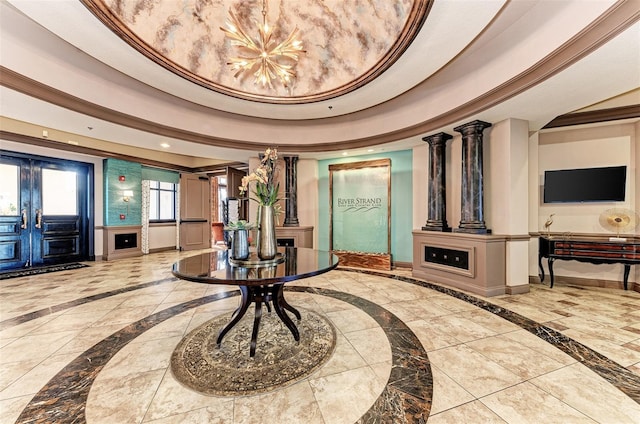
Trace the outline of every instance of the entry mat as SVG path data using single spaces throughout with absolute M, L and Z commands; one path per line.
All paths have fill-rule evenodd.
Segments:
M 64 264 L 42 267 L 37 267 L 24 269 L 5 271 L 0 271 L 0 280 L 41 274 L 60 271 L 76 269 L 85 267 L 89 266 L 84 264 L 78 263 L 67 263 L 69 264 Z

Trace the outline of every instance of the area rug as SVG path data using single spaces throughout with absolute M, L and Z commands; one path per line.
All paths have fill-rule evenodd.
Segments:
M 15 270 L 0 272 L 0 280 L 41 274 L 60 271 L 76 269 L 85 267 L 89 266 L 84 264 L 78 263 L 70 263 L 68 264 L 63 264 L 51 266 Z
M 268 392 L 294 383 L 308 376 L 321 367 L 331 356 L 335 348 L 336 335 L 335 328 L 326 318 L 312 311 L 298 308 L 302 316 L 301 320 L 296 322 L 300 335 L 300 343 L 296 342 L 288 329 L 275 313 L 263 314 L 258 335 L 256 352 L 253 358 L 249 357 L 250 341 L 253 324 L 253 314 L 248 313 L 224 338 L 219 349 L 215 343 L 219 331 L 230 319 L 230 315 L 226 314 L 212 319 L 189 333 L 178 345 L 171 357 L 171 369 L 176 379 L 184 385 L 202 394 L 218 396 L 242 396 Z

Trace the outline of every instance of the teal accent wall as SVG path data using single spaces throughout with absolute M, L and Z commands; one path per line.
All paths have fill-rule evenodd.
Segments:
M 161 169 L 142 166 L 142 180 L 158 181 L 167 183 L 179 184 L 179 173 L 174 171 L 170 171 Z
M 141 225 L 141 202 L 142 190 L 141 186 L 142 176 L 142 168 L 141 164 L 117 159 L 105 159 L 103 162 L 104 206 L 104 226 Z M 128 203 L 123 201 L 123 190 L 130 190 L 134 192 Z M 119 176 L 124 176 L 126 181 L 120 181 Z M 121 214 L 125 215 L 125 219 L 120 219 Z
M 318 227 L 318 249 L 323 250 L 328 250 L 330 245 L 329 240 L 329 227 L 330 223 L 329 206 L 329 165 L 380 159 L 391 159 L 391 252 L 393 261 L 406 262 L 413 262 L 412 242 L 413 202 L 412 175 L 413 152 L 409 150 L 401 151 L 328 160 L 322 160 L 318 162 L 318 200 L 319 209 L 318 216 L 319 222 Z

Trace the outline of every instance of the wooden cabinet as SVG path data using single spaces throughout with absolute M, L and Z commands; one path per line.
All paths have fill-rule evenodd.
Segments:
M 619 263 L 624 265 L 624 289 L 627 289 L 630 270 L 631 265 L 640 263 L 640 238 L 630 238 L 625 242 L 615 242 L 602 239 L 572 239 L 539 237 L 539 265 L 542 282 L 545 277 L 544 270 L 542 266 L 542 258 L 547 258 L 550 278 L 550 287 L 553 287 L 554 280 L 553 267 L 553 262 L 558 259 L 565 260 L 573 260 L 595 264 L 614 264 Z
M 299 226 L 295 227 L 276 227 L 276 235 L 278 246 L 283 246 L 307 248 L 313 248 L 313 226 Z
M 104 261 L 133 257 L 142 255 L 141 238 L 141 226 L 109 226 L 103 228 L 103 257 Z

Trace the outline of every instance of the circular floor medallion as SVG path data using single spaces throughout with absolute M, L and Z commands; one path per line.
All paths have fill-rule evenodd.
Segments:
M 250 395 L 267 392 L 293 383 L 306 377 L 322 366 L 331 356 L 335 348 L 336 334 L 333 325 L 324 317 L 312 311 L 298 308 L 302 316 L 301 320 L 296 322 L 300 335 L 300 343 L 295 342 L 291 333 L 274 312 L 263 313 L 258 336 L 255 357 L 250 358 L 249 353 L 254 314 L 248 313 L 224 338 L 219 349 L 215 343 L 219 330 L 231 319 L 227 314 L 212 319 L 189 333 L 178 345 L 172 355 L 171 362 L 171 369 L 176 379 L 184 385 L 203 394 L 219 396 L 235 396 Z

